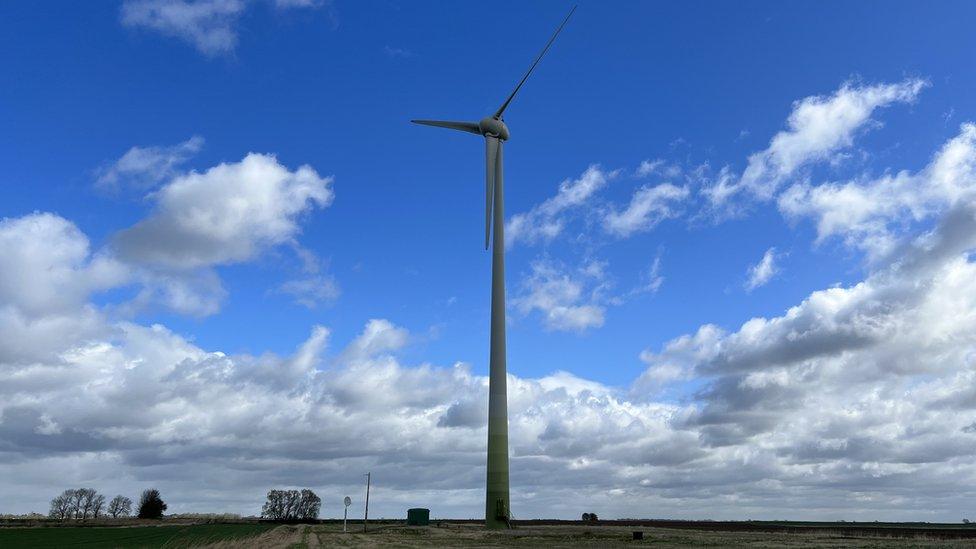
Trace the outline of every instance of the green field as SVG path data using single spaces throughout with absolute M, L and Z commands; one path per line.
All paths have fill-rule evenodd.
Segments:
M 0 547 L 7 548 L 22 547 L 43 548 L 74 547 L 78 546 L 124 548 L 183 548 L 230 540 L 252 537 L 266 532 L 276 526 L 261 524 L 200 524 L 188 525 L 125 527 L 53 527 L 31 528 L 0 528 Z

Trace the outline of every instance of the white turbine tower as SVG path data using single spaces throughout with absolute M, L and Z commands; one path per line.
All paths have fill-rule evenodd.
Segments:
M 490 528 L 508 527 L 510 518 L 509 491 L 508 420 L 507 407 L 504 258 L 503 144 L 511 136 L 503 118 L 504 112 L 527 79 L 546 53 L 575 10 L 575 5 L 556 30 L 515 88 L 494 114 L 477 122 L 466 122 L 431 120 L 412 120 L 414 123 L 451 129 L 484 136 L 486 147 L 486 191 L 485 248 L 492 244 L 492 282 L 491 307 L 487 469 L 486 492 L 486 525 Z

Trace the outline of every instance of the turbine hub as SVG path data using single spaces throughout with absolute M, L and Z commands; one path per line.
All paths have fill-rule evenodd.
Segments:
M 504 141 L 508 140 L 509 136 L 510 136 L 508 128 L 502 120 L 491 117 L 487 117 L 479 121 L 479 129 L 483 135 L 488 136 L 496 137 Z

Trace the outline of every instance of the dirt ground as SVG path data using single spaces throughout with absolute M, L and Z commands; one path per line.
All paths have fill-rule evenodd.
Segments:
M 976 548 L 974 540 L 946 540 L 911 538 L 853 537 L 829 533 L 805 533 L 721 532 L 639 527 L 562 525 L 521 527 L 514 530 L 489 531 L 478 525 L 458 524 L 432 525 L 428 527 L 409 527 L 401 525 L 374 525 L 364 535 L 360 525 L 343 534 L 340 524 L 282 526 L 243 543 L 239 541 L 232 545 L 220 544 L 210 547 L 290 547 L 294 548 L 315 547 L 513 547 L 632 547 L 642 545 L 657 548 L 699 547 L 768 548 Z M 633 541 L 633 530 L 643 530 L 644 541 Z

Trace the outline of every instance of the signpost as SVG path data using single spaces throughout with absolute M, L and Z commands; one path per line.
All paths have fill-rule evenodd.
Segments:
M 351 497 L 347 496 L 344 499 L 344 511 L 343 528 L 343 532 L 347 532 L 346 525 L 348 508 L 352 502 Z

